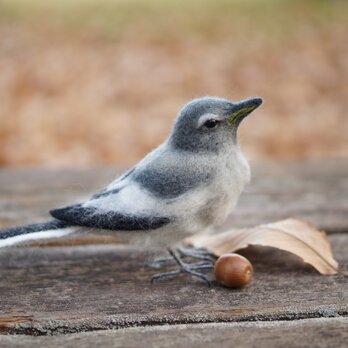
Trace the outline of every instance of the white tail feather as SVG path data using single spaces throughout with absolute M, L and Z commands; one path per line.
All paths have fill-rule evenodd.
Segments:
M 15 236 L 1 240 L 0 241 L 0 248 L 5 247 L 6 247 L 25 242 L 44 239 L 59 238 L 70 234 L 76 231 L 76 228 L 72 227 L 68 227 L 70 228 L 54 229 L 50 229 L 52 230 L 34 232 Z

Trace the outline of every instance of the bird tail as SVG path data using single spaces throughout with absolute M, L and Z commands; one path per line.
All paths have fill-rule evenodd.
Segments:
M 62 237 L 72 233 L 77 229 L 67 223 L 57 220 L 53 220 L 47 222 L 27 225 L 0 230 L 0 248 L 10 246 L 21 243 L 31 241 L 43 239 L 56 238 Z

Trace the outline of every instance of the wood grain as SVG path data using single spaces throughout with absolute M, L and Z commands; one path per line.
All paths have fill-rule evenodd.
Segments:
M 35 337 L 29 336 L 0 336 L 0 345 L 12 348 L 16 347 L 21 348 L 41 347 L 50 348 L 56 347 L 73 348 L 93 348 L 97 346 L 119 348 L 135 348 L 140 347 L 167 348 L 182 347 L 199 348 L 203 347 L 207 348 L 256 347 L 278 348 L 283 346 L 292 348 L 305 347 L 328 348 L 326 347 L 345 348 L 348 338 L 348 318 L 321 318 L 290 321 L 234 323 L 220 323 L 168 325 L 132 328 L 117 330 L 107 330 L 84 333 L 50 336 Z
M 99 245 L 95 246 L 50 248 L 26 248 L 8 249 L 0 254 L 0 298 L 1 317 L 8 318 L 26 316 L 19 321 L 15 321 L 0 325 L 0 330 L 4 332 L 36 334 L 66 333 L 143 325 L 242 321 L 269 320 L 291 320 L 295 319 L 338 316 L 348 315 L 348 278 L 341 275 L 324 277 L 292 255 L 266 248 L 256 248 L 248 252 L 248 257 L 254 265 L 256 275 L 252 284 L 241 290 L 231 290 L 215 285 L 211 288 L 201 281 L 185 276 L 152 284 L 149 281 L 153 273 L 158 272 L 147 265 L 159 252 L 145 253 L 138 249 L 120 245 Z M 335 254 L 343 269 L 348 270 L 348 259 L 347 255 L 348 235 L 338 234 L 331 237 Z

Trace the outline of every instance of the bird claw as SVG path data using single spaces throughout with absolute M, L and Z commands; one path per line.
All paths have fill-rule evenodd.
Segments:
M 194 271 L 193 269 L 187 268 L 183 269 L 182 267 L 178 270 L 167 272 L 159 273 L 152 276 L 151 281 L 151 283 L 154 283 L 155 281 L 173 277 L 178 275 L 182 273 L 186 273 L 191 275 L 192 276 L 197 277 L 201 279 L 206 282 L 209 287 L 211 287 L 211 282 L 208 277 L 204 274 L 199 272 Z
M 181 260 L 183 258 L 191 258 L 206 261 L 211 263 L 214 264 L 216 260 L 216 256 L 205 249 L 188 248 L 184 247 L 179 247 L 174 250 L 180 255 Z M 173 257 L 164 257 L 156 259 L 150 263 L 149 264 L 150 267 L 160 269 L 163 265 L 172 264 L 175 262 L 175 258 Z
M 217 258 L 216 256 L 205 249 L 201 249 L 182 247 L 175 248 L 179 254 L 184 257 L 190 257 L 194 259 L 209 261 L 214 264 Z
M 200 251 L 196 253 L 187 253 L 186 250 L 178 249 L 174 250 L 172 249 L 168 249 L 169 253 L 171 254 L 172 258 L 164 258 L 156 260 L 152 265 L 157 267 L 174 260 L 178 264 L 179 268 L 178 270 L 161 273 L 155 274 L 151 279 L 151 283 L 152 283 L 158 280 L 176 276 L 182 273 L 190 274 L 192 276 L 197 277 L 201 279 L 206 282 L 209 287 L 212 285 L 208 277 L 204 274 L 200 272 L 197 272 L 197 270 L 209 269 L 213 269 L 215 260 L 209 254 L 209 257 L 203 252 Z M 204 262 L 192 263 L 190 264 L 183 262 L 181 256 L 185 256 L 199 259 L 206 261 Z

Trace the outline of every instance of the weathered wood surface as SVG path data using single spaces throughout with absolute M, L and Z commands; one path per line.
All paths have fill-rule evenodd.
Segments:
M 348 160 L 330 160 L 314 162 L 294 162 L 281 164 L 267 163 L 261 166 L 257 165 L 252 166 L 253 177 L 251 183 L 243 194 L 235 211 L 223 227 L 230 226 L 248 226 L 280 219 L 290 216 L 301 216 L 308 219 L 321 228 L 325 229 L 329 232 L 348 231 Z M 48 218 L 48 209 L 58 207 L 75 202 L 80 202 L 87 198 L 94 192 L 107 184 L 122 171 L 111 168 L 89 170 L 62 170 L 58 171 L 42 170 L 0 170 L 0 228 L 18 223 L 27 223 Z
M 273 348 L 285 347 L 293 348 L 297 347 L 336 348 L 346 348 L 348 337 L 348 318 L 321 318 L 290 321 L 264 322 L 222 323 L 167 325 L 132 328 L 117 330 L 97 331 L 85 333 L 38 337 L 26 336 L 0 336 L 0 345 L 7 347 L 41 347 L 50 348 L 54 347 L 91 348 L 98 346 L 105 348 L 111 347 L 116 348 L 149 347 L 157 348 L 184 347 L 196 348 L 207 347 L 215 347 L 224 348 L 237 347 L 258 348 L 262 347 Z
M 248 251 L 256 272 L 253 283 L 241 290 L 224 289 L 215 284 L 209 289 L 204 283 L 186 276 L 153 284 L 148 283 L 151 276 L 156 271 L 147 265 L 154 257 L 163 255 L 163 251 L 144 252 L 131 246 L 112 244 L 105 245 L 71 246 L 43 248 L 25 247 L 0 250 L 0 346 L 58 346 L 75 347 L 103 345 L 117 347 L 156 346 L 161 347 L 212 346 L 218 344 L 223 347 L 234 345 L 262 347 L 291 346 L 343 347 L 346 343 L 348 327 L 348 278 L 341 275 L 325 277 L 289 254 L 265 248 Z M 343 270 L 348 271 L 348 161 L 331 161 L 324 165 L 320 162 L 307 164 L 268 165 L 256 168 L 253 181 L 228 224 L 236 226 L 250 225 L 295 215 L 303 216 L 329 231 L 335 255 Z M 49 208 L 81 200 L 110 180 L 116 172 L 113 168 L 88 171 L 14 171 L 8 170 L 0 171 L 0 226 L 37 221 L 46 218 Z M 54 335 L 47 337 L 32 337 L 24 335 L 5 335 L 14 333 L 33 335 Z
M 320 275 L 310 267 L 303 264 L 293 256 L 277 251 L 261 249 L 252 253 L 249 258 L 254 265 L 256 274 L 252 284 L 241 290 L 231 290 L 215 285 L 211 288 L 201 281 L 185 276 L 152 284 L 148 281 L 156 270 L 146 264 L 154 258 L 153 254 L 146 255 L 140 251 L 123 245 L 100 245 L 96 246 L 61 248 L 25 248 L 9 249 L 0 253 L 0 304 L 2 321 L 0 328 L 3 332 L 12 332 L 34 334 L 66 333 L 141 325 L 219 322 L 225 321 L 288 320 L 306 318 L 342 316 L 348 316 L 348 278 L 341 275 L 326 277 Z M 336 257 L 343 269 L 348 269 L 348 259 L 347 255 L 348 235 L 338 234 L 331 237 Z M 6 318 L 18 318 L 15 322 L 6 322 Z

